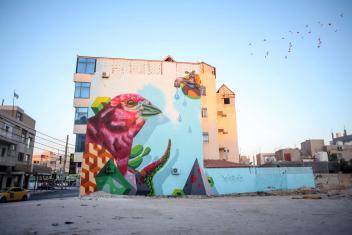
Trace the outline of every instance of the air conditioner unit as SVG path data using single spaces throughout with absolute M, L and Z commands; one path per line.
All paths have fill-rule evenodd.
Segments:
M 174 175 L 179 175 L 180 173 L 180 169 L 176 168 L 172 168 L 171 170 L 171 174 Z
M 105 79 L 109 78 L 109 74 L 106 72 L 102 72 L 102 78 Z

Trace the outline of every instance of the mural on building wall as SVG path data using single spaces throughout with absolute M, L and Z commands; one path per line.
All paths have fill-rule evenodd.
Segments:
M 98 191 L 102 191 L 113 194 L 126 195 L 172 195 L 176 196 L 188 194 L 211 195 L 211 189 L 210 182 L 202 168 L 203 161 L 202 146 L 202 132 L 200 112 L 201 108 L 200 98 L 204 91 L 199 75 L 194 71 L 186 72 L 184 77 L 180 78 L 168 77 L 168 84 L 165 79 L 160 83 L 151 83 L 149 78 L 139 78 L 138 83 L 130 82 L 127 87 L 127 80 L 114 79 L 101 81 L 97 80 L 92 87 L 96 87 L 91 96 L 91 111 L 87 123 L 85 150 L 83 157 L 80 192 L 82 196 Z M 182 174 L 172 174 L 173 169 L 178 169 Z M 174 95 L 169 92 L 176 87 L 176 94 Z M 118 96 L 100 96 L 115 94 Z
M 133 139 L 143 127 L 149 117 L 160 114 L 162 112 L 148 100 L 137 94 L 123 94 L 117 96 L 111 100 L 107 97 L 97 97 L 92 106 L 95 116 L 88 118 L 86 137 L 86 147 L 84 155 L 84 162 L 82 171 L 81 194 L 86 194 L 97 191 L 103 191 L 115 194 L 131 194 L 154 195 L 153 177 L 157 171 L 161 169 L 170 156 L 171 140 L 169 140 L 164 154 L 157 160 L 151 163 L 139 171 L 136 168 L 140 166 L 144 157 L 152 151 L 150 147 L 145 148 L 141 145 L 137 145 L 132 148 Z

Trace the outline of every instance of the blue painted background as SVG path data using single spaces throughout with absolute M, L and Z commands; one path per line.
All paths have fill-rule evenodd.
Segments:
M 172 141 L 170 157 L 164 167 L 162 167 L 154 177 L 154 186 L 156 195 L 171 195 L 175 188 L 183 189 L 196 158 L 200 165 L 203 166 L 203 145 L 201 119 L 201 99 L 191 99 L 185 96 L 181 90 L 175 88 L 175 93 L 171 94 L 167 94 L 152 85 L 147 85 L 137 93 L 146 98 L 163 111 L 162 115 L 151 117 L 147 120 L 145 125 L 135 138 L 132 145 L 140 144 L 151 147 L 151 153 L 145 157 L 141 165 L 138 170 L 142 169 L 147 165 L 160 158 L 166 148 L 168 139 Z M 178 113 L 177 121 L 171 121 L 173 117 L 169 113 L 165 112 L 165 103 L 166 99 L 172 99 L 174 107 Z M 171 168 L 177 168 L 181 170 L 181 175 L 171 175 Z

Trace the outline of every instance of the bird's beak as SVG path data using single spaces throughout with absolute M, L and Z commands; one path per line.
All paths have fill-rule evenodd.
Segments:
M 149 102 L 144 102 L 142 105 L 143 108 L 141 112 L 141 116 L 144 118 L 148 118 L 148 117 L 157 115 L 163 112 L 158 108 Z

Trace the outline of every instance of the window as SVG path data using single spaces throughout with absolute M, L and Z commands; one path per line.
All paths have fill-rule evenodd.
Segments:
M 12 188 L 11 191 L 14 192 L 19 192 L 23 191 L 23 189 L 16 187 L 18 188 Z
M 26 130 L 22 130 L 21 134 L 21 138 L 23 143 L 26 143 L 27 133 L 27 131 Z
M 86 138 L 85 134 L 76 134 L 76 139 L 75 152 L 84 152 L 85 142 L 85 136 Z
M 85 124 L 87 123 L 88 115 L 88 108 L 84 107 L 76 107 L 75 120 L 75 124 Z
M 26 142 L 27 148 L 33 147 L 33 138 L 32 137 L 28 137 Z
M 18 161 L 22 161 L 20 162 L 24 161 L 24 153 L 19 152 L 18 155 Z
M 12 144 L 11 144 L 9 148 L 10 151 L 16 151 L 16 145 Z
M 23 114 L 21 112 L 17 111 L 16 114 L 16 118 L 18 121 L 22 121 L 23 118 Z
M 2 148 L 1 151 L 1 157 L 4 157 L 6 153 L 6 148 Z
M 77 61 L 76 73 L 93 74 L 95 73 L 96 61 L 96 59 L 94 58 L 78 58 Z
M 224 98 L 224 104 L 230 104 L 230 98 Z
M 76 82 L 75 85 L 75 91 L 74 98 L 89 98 L 90 96 L 90 83 L 84 82 Z
M 207 108 L 202 108 L 202 112 L 201 110 L 202 114 L 202 117 L 207 117 Z
M 12 130 L 11 126 L 10 126 L 7 124 L 5 124 L 5 129 L 6 133 L 11 132 L 11 128 Z
M 203 132 L 203 143 L 209 143 L 209 136 L 208 132 Z

